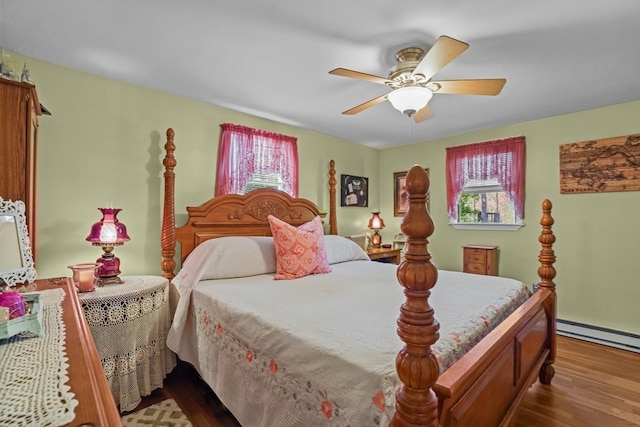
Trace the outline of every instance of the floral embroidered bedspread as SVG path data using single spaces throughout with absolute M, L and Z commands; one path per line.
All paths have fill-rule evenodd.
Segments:
M 395 372 L 395 358 L 402 345 L 396 333 L 396 320 L 405 297 L 395 277 L 397 267 L 369 261 L 354 261 L 332 265 L 332 273 L 311 276 L 289 281 L 275 281 L 272 274 L 222 280 L 207 280 L 193 286 L 191 297 L 191 330 L 186 330 L 179 346 L 169 346 L 181 356 L 181 352 L 198 355 L 193 362 L 203 377 L 243 426 L 386 426 L 394 411 L 395 390 L 400 385 Z M 530 296 L 527 288 L 520 282 L 511 279 L 466 274 L 441 270 L 430 300 L 440 327 L 440 340 L 431 348 L 444 371 Z

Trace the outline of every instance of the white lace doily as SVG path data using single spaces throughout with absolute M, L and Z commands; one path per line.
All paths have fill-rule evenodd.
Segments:
M 61 289 L 53 289 L 40 292 L 43 308 L 42 325 L 44 336 L 38 337 L 30 333 L 23 333 L 4 340 L 0 340 L 0 426 L 55 426 L 67 424 L 75 418 L 74 409 L 78 404 L 68 385 L 68 363 L 65 346 L 65 330 L 62 318 L 62 302 L 66 293 Z

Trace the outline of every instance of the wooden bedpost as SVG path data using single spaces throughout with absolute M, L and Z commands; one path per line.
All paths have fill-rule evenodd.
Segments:
M 330 177 L 329 182 L 329 192 L 330 200 L 329 198 L 330 209 L 329 216 L 330 225 L 329 230 L 329 234 L 334 235 L 338 234 L 337 224 L 336 209 L 336 186 L 337 182 L 335 176 L 336 173 L 335 168 L 335 164 L 334 160 L 331 160 L 329 173 Z
M 541 368 L 539 378 L 541 383 L 549 385 L 555 373 L 554 364 L 556 352 L 556 286 L 553 280 L 556 275 L 556 271 L 553 264 L 556 260 L 555 254 L 552 246 L 556 239 L 553 233 L 552 228 L 554 221 L 551 215 L 552 204 L 549 200 L 545 199 L 542 204 L 542 208 L 543 214 L 540 220 L 540 224 L 542 227 L 541 233 L 538 239 L 541 244 L 541 249 L 538 258 L 540 265 L 538 269 L 538 274 L 540 278 L 538 285 L 538 290 L 546 289 L 552 292 L 552 297 L 545 299 L 544 307 L 548 320 L 548 341 L 547 345 L 550 351 L 548 356 Z
M 161 261 L 162 276 L 170 280 L 174 277 L 174 272 L 176 265 L 174 258 L 176 251 L 175 216 L 175 176 L 174 169 L 177 163 L 174 156 L 175 149 L 174 138 L 174 129 L 170 128 L 166 131 L 167 141 L 164 147 L 166 152 L 163 164 L 165 168 L 164 177 L 164 198 L 161 237 L 161 251 L 163 260 Z
M 409 194 L 409 207 L 401 223 L 401 231 L 407 237 L 405 259 L 398 268 L 397 273 L 398 282 L 404 287 L 406 300 L 400 309 L 400 315 L 397 321 L 397 333 L 405 345 L 396 357 L 396 369 L 402 385 L 396 393 L 395 412 L 390 424 L 391 427 L 438 426 L 438 400 L 432 389 L 439 375 L 439 366 L 435 357 L 431 352 L 431 346 L 437 341 L 439 326 L 434 316 L 434 311 L 429 304 L 430 289 L 436 285 L 438 270 L 431 262 L 431 256 L 427 249 L 428 237 L 433 234 L 434 224 L 426 208 L 427 195 L 429 187 L 429 178 L 423 167 L 416 165 L 411 168 L 406 177 L 406 187 Z

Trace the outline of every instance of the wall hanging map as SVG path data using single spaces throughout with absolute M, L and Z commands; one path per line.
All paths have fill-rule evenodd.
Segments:
M 640 134 L 621 136 L 604 139 L 565 144 L 560 145 L 560 194 L 575 193 L 632 191 L 640 191 Z

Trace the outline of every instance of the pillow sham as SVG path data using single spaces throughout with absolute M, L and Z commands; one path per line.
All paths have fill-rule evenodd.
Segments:
M 196 247 L 189 255 L 185 261 L 182 270 L 198 277 L 198 280 L 203 280 L 244 277 L 262 274 L 274 273 L 276 269 L 275 251 L 272 237 L 252 236 L 228 236 L 207 240 Z
M 333 264 L 350 261 L 359 260 L 371 260 L 363 249 L 363 248 L 354 241 L 346 237 L 335 235 L 325 235 L 324 237 L 328 263 Z
M 331 272 L 327 257 L 321 219 L 317 215 L 313 220 L 302 225 L 297 228 L 269 214 L 268 218 L 275 248 L 276 260 L 276 280 L 288 280 L 302 277 L 312 274 Z

